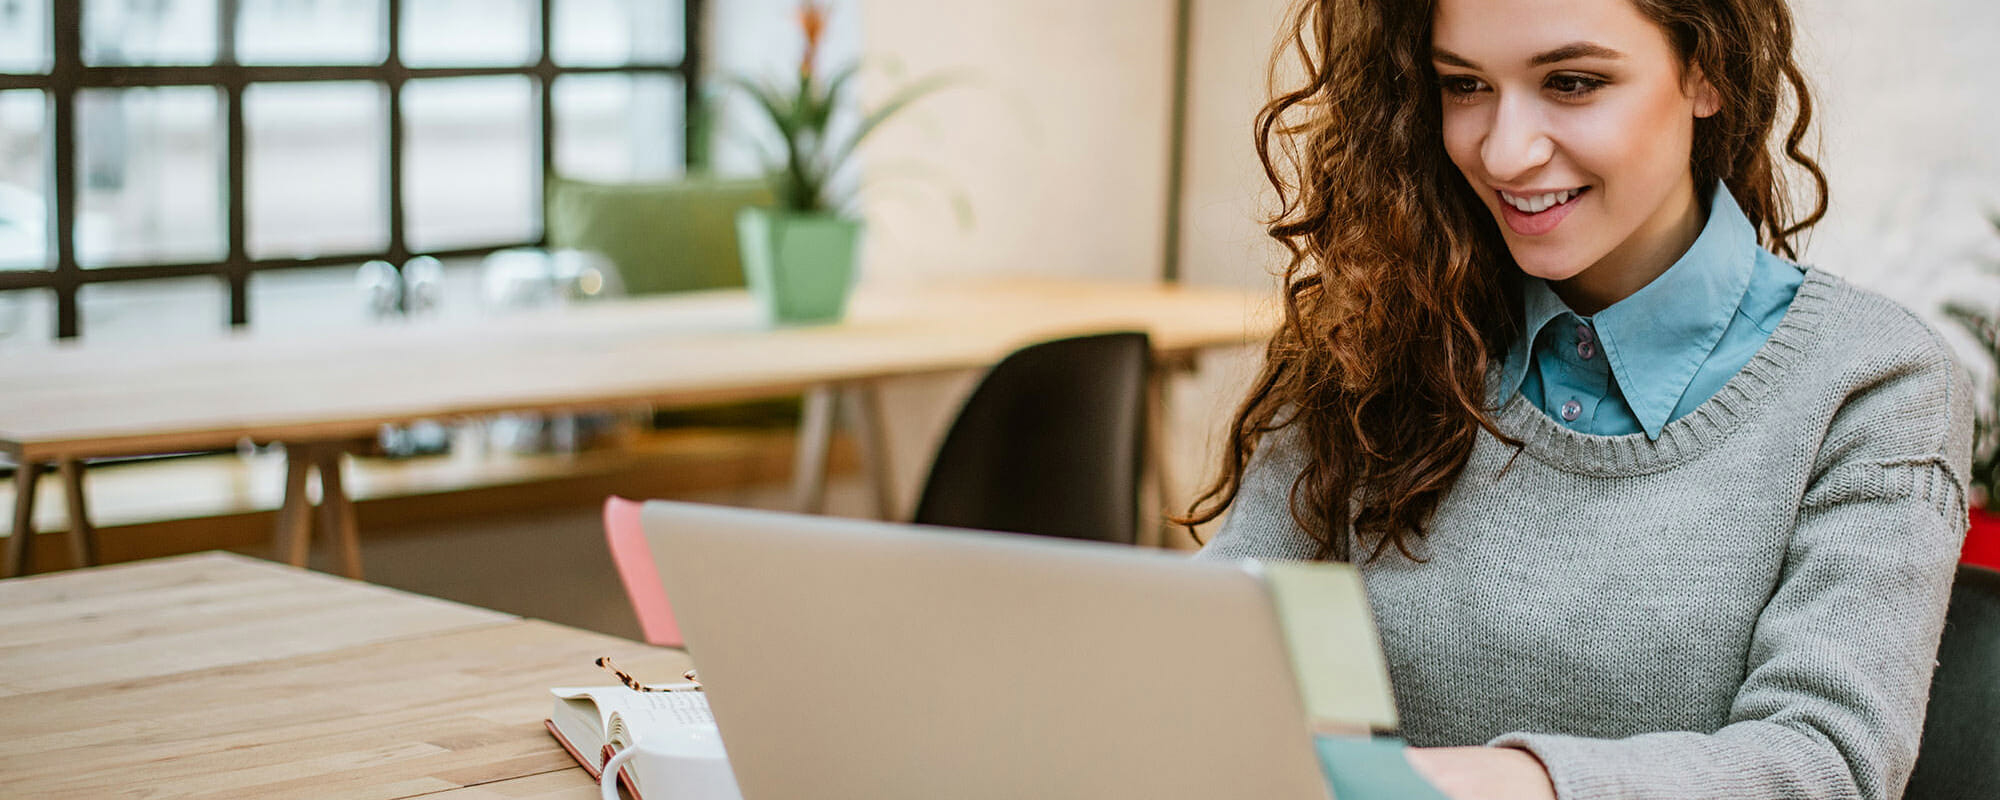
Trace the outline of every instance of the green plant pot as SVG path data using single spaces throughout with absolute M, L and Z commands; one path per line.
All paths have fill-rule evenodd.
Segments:
M 855 275 L 862 223 L 830 214 L 802 214 L 766 208 L 743 208 L 737 215 L 739 244 L 745 276 L 753 294 L 760 300 L 770 322 L 776 325 L 806 325 L 838 322 L 843 316 Z

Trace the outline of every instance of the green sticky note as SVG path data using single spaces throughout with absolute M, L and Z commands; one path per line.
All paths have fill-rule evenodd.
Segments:
M 1419 775 L 1409 763 L 1404 753 L 1406 745 L 1401 739 L 1331 736 L 1317 736 L 1314 743 L 1334 800 L 1449 800 L 1441 792 Z
M 1398 728 L 1394 698 L 1373 617 L 1358 571 L 1349 563 L 1259 562 L 1270 590 L 1308 715 L 1317 731 L 1392 731 Z

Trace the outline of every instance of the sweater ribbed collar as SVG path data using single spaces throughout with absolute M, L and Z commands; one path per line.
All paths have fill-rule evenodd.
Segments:
M 1665 424 L 1656 440 L 1643 432 L 1617 436 L 1601 436 L 1577 432 L 1555 422 L 1518 391 L 1518 384 L 1508 387 L 1504 368 L 1495 370 L 1489 383 L 1489 406 L 1498 405 L 1494 421 L 1502 432 L 1523 442 L 1524 452 L 1563 471 L 1599 476 L 1636 475 L 1665 470 L 1710 448 L 1756 412 L 1762 402 L 1815 342 L 1825 311 L 1842 285 L 1837 277 L 1811 267 L 1779 326 L 1753 358 L 1709 399 L 1687 415 Z

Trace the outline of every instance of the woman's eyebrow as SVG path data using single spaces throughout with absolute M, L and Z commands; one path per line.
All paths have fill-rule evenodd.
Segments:
M 1542 66 L 1579 58 L 1622 59 L 1624 54 L 1610 48 L 1590 42 L 1575 42 L 1535 55 L 1529 62 L 1529 66 Z
M 1445 49 L 1433 47 L 1432 57 L 1434 61 L 1454 66 L 1470 69 L 1478 69 L 1477 65 L 1465 58 Z
M 1542 66 L 1580 58 L 1623 59 L 1623 53 L 1591 42 L 1574 42 L 1536 55 L 1529 60 L 1529 66 Z M 1435 62 L 1470 69 L 1479 68 L 1473 62 L 1446 49 L 1433 47 L 1432 58 Z

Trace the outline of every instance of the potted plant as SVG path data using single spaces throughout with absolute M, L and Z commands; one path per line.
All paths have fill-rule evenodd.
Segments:
M 836 124 L 860 65 L 849 65 L 824 76 L 817 66 L 828 10 L 819 0 L 805 0 L 797 16 L 806 43 L 795 86 L 782 86 L 738 76 L 727 78 L 728 84 L 747 93 L 780 135 L 782 150 L 767 153 L 766 171 L 776 199 L 774 208 L 745 208 L 736 219 L 746 280 L 775 325 L 831 323 L 842 318 L 855 274 L 863 221 L 847 211 L 839 181 L 859 146 L 878 127 L 913 102 L 949 83 L 940 75 L 907 85 L 846 130 Z
M 1982 308 L 1963 302 L 1951 302 L 1945 306 L 1944 313 L 1965 328 L 1983 344 L 1996 366 L 1994 394 L 1986 413 L 1975 422 L 1974 450 L 1971 480 L 1970 525 L 1962 555 L 1963 562 L 2000 569 L 2000 514 L 1994 504 L 2000 501 L 2000 309 Z M 1996 232 L 2000 232 L 2000 215 L 1991 220 Z

